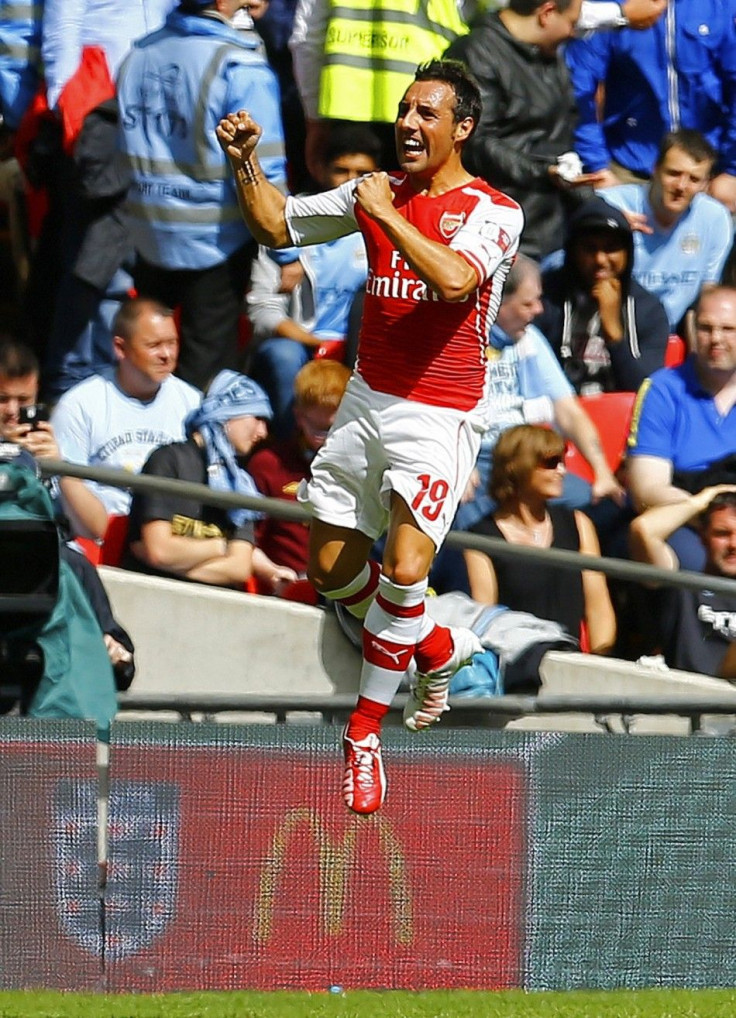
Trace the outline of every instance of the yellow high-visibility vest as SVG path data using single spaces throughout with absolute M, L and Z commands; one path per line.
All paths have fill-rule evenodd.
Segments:
M 398 104 L 412 80 L 418 64 L 440 57 L 454 39 L 468 30 L 458 11 L 456 0 L 333 0 L 326 36 L 323 68 L 320 80 L 319 113 L 322 117 L 360 121 L 392 122 L 395 118 Z

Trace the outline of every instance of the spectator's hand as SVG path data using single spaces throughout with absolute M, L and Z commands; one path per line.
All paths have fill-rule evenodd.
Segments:
M 645 29 L 654 25 L 667 8 L 667 0 L 626 0 L 621 5 L 622 14 L 627 18 L 630 27 L 638 29 Z
M 15 442 L 36 458 L 60 458 L 58 446 L 51 423 L 47 421 L 39 421 L 35 429 L 29 424 L 20 424 L 7 429 L 8 440 Z
M 606 340 L 616 342 L 623 338 L 622 312 L 622 288 L 620 278 L 609 277 L 597 280 L 591 290 L 591 294 L 598 306 L 601 322 L 601 326 Z
M 717 495 L 727 492 L 736 493 L 736 486 L 727 484 L 720 484 L 718 485 L 710 486 L 691 496 L 691 504 L 696 514 L 703 512 Z
M 294 570 L 290 568 L 282 566 L 275 566 L 273 574 L 270 578 L 270 582 L 273 595 L 280 596 L 287 587 L 299 579 L 299 574 Z
M 616 186 L 621 184 L 621 180 L 608 168 L 604 168 L 595 172 L 592 176 L 596 178 L 593 186 L 599 189 L 604 189 L 608 187 Z
M 721 173 L 712 178 L 708 187 L 708 193 L 714 198 L 723 203 L 732 215 L 736 214 L 736 176 L 728 173 Z
M 653 233 L 653 229 L 645 213 L 634 212 L 627 210 L 620 210 L 627 221 L 632 231 L 650 235 Z
M 393 193 L 390 188 L 388 174 L 382 170 L 363 176 L 355 189 L 355 195 L 358 202 L 367 214 L 373 218 L 379 219 L 388 212 L 393 212 Z
M 560 173 L 558 165 L 552 165 L 548 167 L 548 173 L 554 185 L 563 190 L 586 186 L 597 188 L 611 186 L 611 184 L 605 182 L 611 171 L 603 170 L 587 173 L 582 173 L 571 179 L 564 178 Z M 613 183 L 620 183 L 615 177 Z
M 131 662 L 133 659 L 131 652 L 109 634 L 104 634 L 103 638 L 111 664 L 114 668 L 118 664 Z
M 301 261 L 297 260 L 286 264 L 281 267 L 280 287 L 278 292 L 284 294 L 291 294 L 298 285 L 302 282 L 304 275 L 304 270 Z
M 236 113 L 232 113 L 221 119 L 216 130 L 216 134 L 221 147 L 229 157 L 241 163 L 246 163 L 254 151 L 262 134 L 262 129 L 246 110 L 240 110 Z
M 480 485 L 481 481 L 480 474 L 477 468 L 473 468 L 464 491 L 463 492 L 460 499 L 460 503 L 463 504 L 467 503 L 473 500 L 476 490 Z
M 595 476 L 591 489 L 592 502 L 595 503 L 606 497 L 611 498 L 618 506 L 623 506 L 626 498 L 626 493 L 624 489 L 611 471 L 607 470 Z

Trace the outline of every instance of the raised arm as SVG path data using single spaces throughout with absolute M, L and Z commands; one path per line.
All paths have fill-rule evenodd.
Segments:
M 704 511 L 716 495 L 724 491 L 733 491 L 734 487 L 727 485 L 710 486 L 679 502 L 660 505 L 648 509 L 632 521 L 629 534 L 631 555 L 636 560 L 664 569 L 677 570 L 679 563 L 674 551 L 666 542 L 669 537 L 679 528 L 688 524 Z
M 235 179 L 239 205 L 245 221 L 253 237 L 261 244 L 275 248 L 287 246 L 291 243 L 285 217 L 286 198 L 277 188 L 266 180 L 256 153 L 256 147 L 262 133 L 260 125 L 243 109 L 222 119 L 216 130 L 219 142 L 229 160 Z

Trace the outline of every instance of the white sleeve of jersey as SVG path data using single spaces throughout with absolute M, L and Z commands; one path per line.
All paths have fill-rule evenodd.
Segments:
M 452 239 L 449 246 L 467 259 L 477 273 L 480 286 L 491 277 L 502 262 L 510 262 L 517 251 L 524 222 L 523 213 L 518 205 L 495 203 L 490 195 L 484 194 L 461 227 Z
M 351 180 L 334 189 L 312 195 L 287 197 L 285 212 L 286 223 L 293 244 L 299 246 L 326 242 L 356 232 L 358 228 L 354 213 L 355 200 L 354 193 L 358 180 Z

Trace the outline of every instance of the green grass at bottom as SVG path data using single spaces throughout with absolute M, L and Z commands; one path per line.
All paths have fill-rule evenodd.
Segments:
M 457 991 L 351 991 L 342 993 L 270 992 L 232 992 L 176 993 L 156 996 L 85 994 L 44 991 L 0 991 L 0 1018 L 733 1018 L 736 1013 L 736 990 L 706 990 L 660 989 L 660 990 L 548 993 Z

